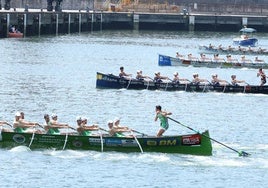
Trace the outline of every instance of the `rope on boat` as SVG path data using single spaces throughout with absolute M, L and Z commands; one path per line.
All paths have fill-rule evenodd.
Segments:
M 134 134 L 132 130 L 131 133 L 132 134 L 140 149 L 141 153 L 143 153 L 143 150 L 137 138 Z
M 223 94 L 225 92 L 226 86 L 227 85 L 224 85 Z
M 30 146 L 31 146 L 35 136 L 35 126 L 33 129 L 33 133 L 31 139 L 31 140 L 28 147 L 30 148 Z
M 148 90 L 149 86 L 149 81 L 147 81 L 147 86 L 146 90 Z
M 126 88 L 127 90 L 131 82 L 132 78 L 133 77 L 130 77 L 129 82 Z
M 165 92 L 166 91 L 168 86 L 168 81 L 165 88 Z
M 62 150 L 64 150 L 65 149 L 68 138 L 68 131 L 69 127 L 68 126 L 66 134 L 65 139 L 64 145 Z
M 99 131 L 101 143 L 101 152 L 103 152 L 103 139 L 101 131 Z
M 207 84 L 205 84 L 202 92 L 204 92 L 206 88 Z

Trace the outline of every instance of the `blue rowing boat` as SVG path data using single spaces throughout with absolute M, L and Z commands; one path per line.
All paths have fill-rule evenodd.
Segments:
M 262 62 L 257 62 L 249 61 L 241 62 L 243 61 L 233 60 L 229 61 L 224 59 L 217 60 L 209 59 L 204 60 L 196 58 L 197 59 L 190 59 L 173 57 L 165 55 L 159 54 L 158 57 L 158 65 L 161 66 L 188 66 L 199 67 L 218 68 L 253 68 L 257 69 L 262 68 L 268 68 L 268 63 Z

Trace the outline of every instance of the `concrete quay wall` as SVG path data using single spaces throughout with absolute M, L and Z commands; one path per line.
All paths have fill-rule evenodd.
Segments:
M 100 30 L 115 29 L 142 30 L 187 30 L 218 31 L 237 31 L 244 26 L 252 27 L 256 28 L 259 32 L 268 32 L 268 16 L 230 15 L 197 14 L 171 14 L 149 13 L 122 12 L 86 11 L 73 11 L 51 12 L 30 9 L 28 12 L 19 9 L 15 11 L 0 11 L 0 37 L 7 37 L 10 25 L 15 25 L 17 29 L 24 33 L 24 36 L 32 36 L 48 34 L 53 35 L 63 34 L 67 33 L 96 31 Z
M 106 11 L 111 9 L 111 6 L 115 6 L 115 11 L 128 12 L 144 12 L 167 13 L 182 12 L 183 9 L 187 9 L 191 13 L 196 13 L 201 12 L 205 13 L 232 14 L 260 15 L 268 15 L 268 0 L 197 0 L 154 0 L 150 1 L 146 0 L 123 0 L 78 0 L 49 0 L 50 1 L 53 1 L 53 6 L 55 9 L 56 1 L 61 1 L 60 5 L 63 10 L 86 10 L 87 8 L 91 10 L 101 10 Z M 3 8 L 6 1 L 10 1 L 10 8 L 23 8 L 27 5 L 30 9 L 46 9 L 48 5 L 48 0 L 7 0 L 0 0 Z M 129 3 L 123 3 L 125 2 L 131 2 Z

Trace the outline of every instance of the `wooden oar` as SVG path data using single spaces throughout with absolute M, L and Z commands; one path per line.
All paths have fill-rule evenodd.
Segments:
M 170 81 L 171 82 L 167 82 L 166 83 L 165 92 L 167 90 L 168 86 L 169 83 L 172 83 L 173 80 L 172 80 L 169 78 L 166 79 Z
M 66 146 L 68 140 L 68 136 L 69 134 L 67 130 L 66 134 L 63 148 L 62 150 L 64 150 Z M 78 131 L 76 129 L 68 125 L 67 129 L 69 129 L 69 128 L 73 130 Z
M 35 133 L 35 126 L 33 129 L 33 133 L 31 139 L 31 140 L 28 147 L 30 148 L 31 145 L 34 139 Z
M 68 125 L 68 128 L 73 129 L 71 130 L 78 131 L 76 129 Z
M 10 124 L 11 123 L 6 122 L 6 124 L 12 128 L 14 127 Z
M 210 139 L 211 140 L 212 140 L 218 143 L 219 144 L 220 144 L 233 151 L 237 152 L 239 155 L 240 156 L 246 157 L 250 155 L 249 153 L 243 151 L 239 151 L 232 148 L 212 138 L 204 134 L 200 133 L 192 128 L 183 124 L 176 120 L 169 117 L 166 117 L 169 119 L 189 129 Z
M 140 149 L 141 153 L 143 153 L 143 151 L 142 147 L 139 142 L 137 138 L 134 134 L 132 130 L 131 132 L 132 134 Z
M 103 140 L 102 133 L 99 128 L 99 132 L 101 143 L 101 152 L 103 152 Z
M 101 130 L 109 133 L 109 131 L 100 127 L 98 128 Z
M 150 81 L 147 81 L 147 85 L 146 90 L 148 90 Z M 144 80 L 144 82 L 145 82 L 145 81 Z
M 140 132 L 132 129 L 133 132 L 140 134 L 143 136 L 149 136 L 147 134 L 143 133 Z
M 128 89 L 132 79 L 132 77 L 131 75 L 129 81 L 128 79 L 129 82 L 126 88 L 127 89 Z
M 66 133 L 64 145 L 62 150 L 64 150 L 66 146 L 68 139 L 68 130 Z M 69 127 L 68 126 L 68 128 L 69 128 Z
M 43 126 L 39 124 L 36 125 L 38 126 L 43 129 L 44 129 L 44 126 Z

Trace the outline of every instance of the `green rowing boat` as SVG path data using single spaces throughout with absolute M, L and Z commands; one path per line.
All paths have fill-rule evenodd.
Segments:
M 173 153 L 187 154 L 208 156 L 212 155 L 212 146 L 211 141 L 209 138 L 209 130 L 199 134 L 198 133 L 194 134 L 185 135 L 169 136 L 158 137 L 152 136 L 138 135 L 134 137 L 112 137 L 107 134 L 102 134 L 91 136 L 82 136 L 74 134 L 49 135 L 47 134 L 19 133 L 2 131 L 0 134 L 0 147 L 5 148 L 12 148 L 18 146 L 26 146 L 32 149 L 48 149 L 52 148 L 57 149 L 87 150 L 104 151 L 133 152 L 150 152 Z

